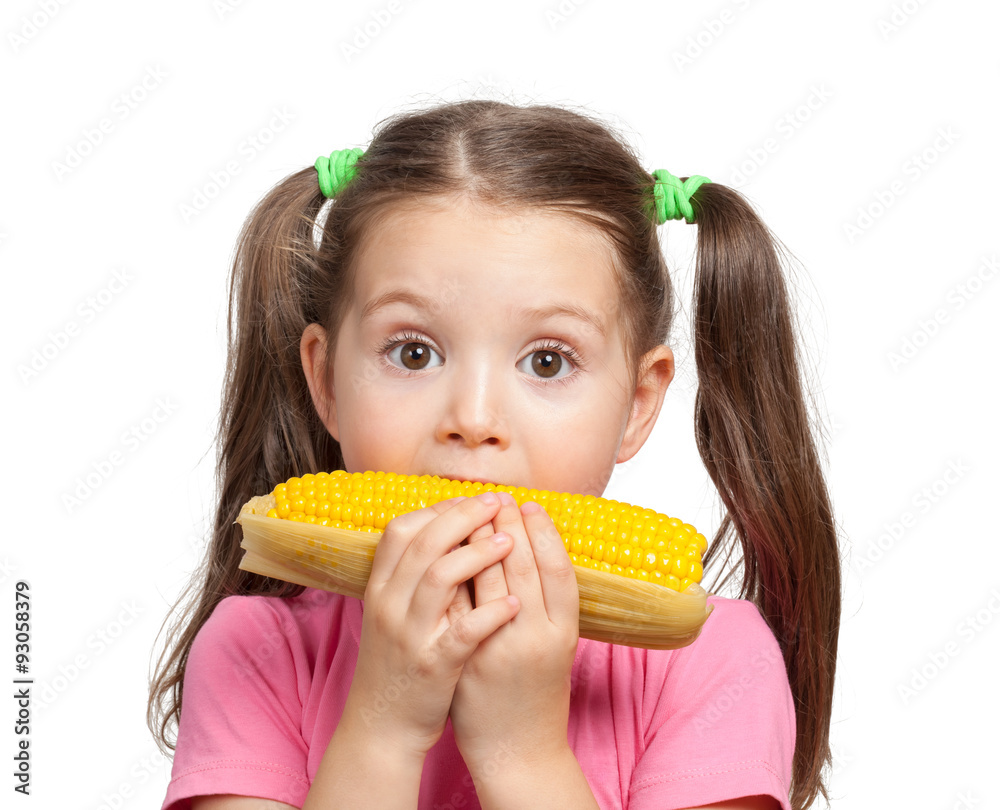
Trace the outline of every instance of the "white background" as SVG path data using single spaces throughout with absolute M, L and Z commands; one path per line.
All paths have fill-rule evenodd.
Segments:
M 253 204 L 273 183 L 335 149 L 365 145 L 378 121 L 404 108 L 470 96 L 582 105 L 621 129 L 651 169 L 703 175 L 740 189 L 801 263 L 796 283 L 817 413 L 827 423 L 826 465 L 843 542 L 845 594 L 833 728 L 833 807 L 1000 807 L 995 765 L 1000 584 L 996 499 L 996 373 L 998 262 L 998 6 L 987 2 L 696 3 L 400 1 L 349 5 L 291 2 L 16 2 L 0 13 L 3 128 L 0 251 L 3 273 L 5 492 L 8 515 L 0 575 L 11 628 L 15 580 L 32 585 L 33 795 L 3 806 L 158 808 L 170 773 L 143 724 L 150 657 L 162 621 L 199 558 L 213 507 L 213 437 L 223 371 L 226 274 L 238 229 Z M 681 369 L 651 440 L 613 479 L 607 495 L 683 516 L 709 535 L 719 516 L 692 438 L 693 359 L 687 350 L 685 309 L 675 339 Z M 687 308 L 694 228 L 664 225 L 668 254 Z M 0 790 L 12 793 L 13 700 L 3 708 Z M 0 673 L 13 679 L 13 631 L 1 635 Z M 215 195 L 211 178 L 233 160 L 239 169 Z M 100 484 L 73 504 L 67 500 L 94 471 Z M 182 213 L 201 191 L 214 198 L 192 217 Z

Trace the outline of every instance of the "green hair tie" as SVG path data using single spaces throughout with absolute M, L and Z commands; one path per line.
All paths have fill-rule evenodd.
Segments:
M 653 171 L 654 182 L 654 195 L 657 224 L 662 224 L 669 220 L 685 218 L 688 223 L 694 223 L 694 213 L 690 201 L 691 197 L 702 184 L 712 182 L 706 176 L 694 175 L 683 182 L 666 170 L 661 169 Z M 328 157 L 322 156 L 318 157 L 314 165 L 317 171 L 320 190 L 326 198 L 336 197 L 356 175 L 356 162 L 363 154 L 363 150 L 358 148 L 333 151 Z
M 669 220 L 684 218 L 689 224 L 694 222 L 694 213 L 690 200 L 695 191 L 703 184 L 712 182 L 706 177 L 698 175 L 691 176 L 682 183 L 680 179 L 666 170 L 659 169 L 652 173 L 655 182 L 654 189 L 655 208 L 657 219 L 657 224 L 662 224 Z
M 356 161 L 363 155 L 363 150 L 358 148 L 333 151 L 329 157 L 321 156 L 317 159 L 314 165 L 318 173 L 319 188 L 325 197 L 332 198 L 339 194 L 356 174 Z

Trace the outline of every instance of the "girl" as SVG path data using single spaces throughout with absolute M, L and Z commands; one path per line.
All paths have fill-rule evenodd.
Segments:
M 164 810 L 379 807 L 805 808 L 823 793 L 840 611 L 839 557 L 831 509 L 804 406 L 789 306 L 774 238 L 739 193 L 705 179 L 647 173 L 620 140 L 588 117 L 559 108 L 470 101 L 397 117 L 383 126 L 367 149 L 341 152 L 280 182 L 253 211 L 239 239 L 231 289 L 229 362 L 221 422 L 220 499 L 212 544 L 190 608 L 171 632 L 151 693 L 149 721 L 159 742 L 177 750 Z M 743 579 L 739 599 L 709 598 L 715 608 L 697 641 L 678 651 L 650 651 L 578 639 L 578 595 L 572 568 L 553 522 L 537 506 L 490 494 L 440 504 L 391 520 L 379 544 L 364 602 L 242 572 L 236 516 L 243 502 L 293 475 L 336 469 L 426 474 L 601 496 L 615 464 L 632 458 L 652 431 L 675 366 L 666 342 L 675 305 L 655 226 L 680 215 L 699 224 L 693 331 L 699 383 L 695 423 L 699 452 L 727 508 L 706 557 L 725 581 L 737 538 Z M 180 721 L 175 745 L 166 739 L 172 721 Z

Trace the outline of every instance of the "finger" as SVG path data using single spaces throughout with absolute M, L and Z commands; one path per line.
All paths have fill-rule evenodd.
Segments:
M 474 602 L 471 581 L 467 580 L 458 587 L 456 595 L 447 612 L 447 619 L 449 624 L 455 622 L 474 608 Z M 481 540 L 486 540 L 493 536 L 492 521 L 476 530 L 469 538 L 469 543 Z M 450 551 L 454 551 L 462 545 L 455 547 Z M 499 564 L 494 562 L 494 566 Z
M 500 495 L 503 503 L 493 523 L 497 530 L 511 535 L 515 541 L 512 550 L 502 561 L 506 586 L 510 593 L 517 595 L 521 602 L 524 611 L 523 616 L 544 616 L 545 607 L 541 584 L 532 546 L 522 515 L 514 498 L 506 493 Z
M 478 606 L 468 614 L 447 629 L 439 638 L 439 649 L 448 662 L 455 665 L 464 663 L 475 650 L 478 645 L 514 617 L 519 609 L 519 601 L 515 596 L 509 595 L 500 599 L 494 600 Z
M 446 616 L 448 624 L 452 624 L 471 611 L 474 607 L 468 580 L 458 585 L 455 597 L 447 609 Z
M 445 613 L 451 612 L 451 607 L 460 590 L 465 590 L 465 582 L 483 569 L 496 563 L 509 552 L 512 544 L 511 538 L 505 534 L 496 534 L 487 539 L 466 545 L 442 556 L 431 564 L 417 585 L 410 606 L 409 613 L 418 627 L 435 627 Z
M 385 583 L 395 571 L 402 556 L 415 534 L 440 515 L 464 498 L 456 497 L 424 508 L 397 516 L 388 523 L 377 544 L 368 584 L 380 585 Z
M 550 621 L 559 626 L 579 627 L 579 589 L 574 569 L 558 531 L 550 516 L 537 503 L 529 502 L 521 506 L 521 514 L 532 546 L 533 556 L 538 573 L 545 610 Z
M 508 590 L 502 564 L 498 561 L 477 574 L 473 579 L 473 592 L 476 604 L 484 603 L 508 595 Z M 490 537 L 495 531 L 492 521 L 489 525 L 482 526 L 473 533 L 469 539 L 470 544 Z
M 441 558 L 481 526 L 490 522 L 499 508 L 499 500 L 493 492 L 486 492 L 471 498 L 464 498 L 433 519 L 417 532 L 403 553 L 393 575 L 393 590 L 408 601 L 412 600 L 417 587 L 432 563 Z M 474 572 L 470 572 L 466 578 L 471 577 Z M 452 598 L 449 592 L 448 601 Z

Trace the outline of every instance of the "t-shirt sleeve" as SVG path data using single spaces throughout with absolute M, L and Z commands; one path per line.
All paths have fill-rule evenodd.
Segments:
M 712 598 L 713 610 L 698 640 L 675 654 L 653 709 L 644 752 L 636 765 L 630 789 L 630 810 L 686 808 L 748 796 L 769 795 L 777 799 L 784 810 L 789 810 L 789 792 L 795 740 L 794 707 L 780 646 L 754 604 L 748 601 Z
M 192 797 L 215 794 L 233 794 L 266 798 L 301 807 L 308 792 L 307 765 L 308 750 L 301 731 L 302 710 L 295 659 L 286 634 L 295 631 L 266 597 L 236 596 L 222 600 L 198 633 L 190 649 L 184 677 L 183 699 L 171 779 L 162 810 L 188 810 Z

